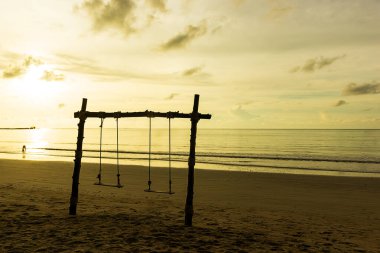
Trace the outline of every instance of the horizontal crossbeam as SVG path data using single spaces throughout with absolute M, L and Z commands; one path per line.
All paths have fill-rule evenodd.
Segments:
M 211 115 L 209 114 L 205 114 L 197 113 L 197 114 L 193 116 L 193 113 L 168 112 L 165 113 L 161 112 L 147 111 L 139 112 L 99 112 L 79 111 L 74 113 L 74 117 L 77 118 L 82 118 L 80 117 L 89 118 L 125 118 L 144 117 L 153 118 L 157 117 L 166 118 L 191 118 L 195 117 L 199 119 L 211 119 Z

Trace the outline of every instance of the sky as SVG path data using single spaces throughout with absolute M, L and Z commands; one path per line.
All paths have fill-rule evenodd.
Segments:
M 199 126 L 204 128 L 380 128 L 380 54 L 380 0 L 325 0 L 315 1 L 293 0 L 62 0 L 0 0 L 0 127 L 76 127 L 77 121 L 72 114 L 80 109 L 82 97 L 88 99 L 87 111 L 170 111 L 191 112 L 194 94 L 200 94 L 199 112 L 212 114 L 212 120 L 202 120 Z M 146 127 L 146 121 L 125 118 L 120 127 Z M 188 120 L 178 119 L 173 122 L 174 127 L 189 127 Z M 96 119 L 90 119 L 85 123 L 90 127 L 100 125 Z M 155 127 L 165 127 L 165 121 L 156 119 Z M 114 121 L 107 125 L 113 127 Z

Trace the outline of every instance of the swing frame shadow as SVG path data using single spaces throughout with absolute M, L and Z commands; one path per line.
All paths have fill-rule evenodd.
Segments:
M 183 113 L 170 111 L 165 113 L 146 110 L 141 112 L 102 112 L 104 111 L 94 112 L 86 111 L 87 105 L 87 99 L 83 97 L 82 102 L 81 110 L 74 113 L 74 118 L 79 118 L 78 128 L 77 147 L 75 153 L 72 187 L 70 202 L 69 213 L 71 215 L 76 215 L 79 191 L 79 178 L 81 166 L 82 152 L 84 133 L 84 126 L 87 118 L 98 118 L 102 119 L 109 118 L 116 118 L 117 121 L 120 118 L 125 118 L 146 117 L 150 118 L 159 117 L 171 119 L 174 118 L 187 118 L 191 120 L 190 141 L 190 147 L 188 165 L 188 177 L 187 192 L 185 208 L 185 226 L 192 226 L 193 208 L 194 180 L 195 158 L 196 137 L 197 131 L 197 124 L 200 119 L 211 119 L 211 114 L 203 114 L 198 112 L 199 104 L 199 95 L 195 93 L 194 98 L 193 111 L 190 113 Z M 100 184 L 98 185 L 107 186 L 121 187 L 119 179 L 119 172 L 118 175 L 118 186 L 110 185 Z M 149 192 L 164 193 L 160 191 L 155 191 L 148 189 Z

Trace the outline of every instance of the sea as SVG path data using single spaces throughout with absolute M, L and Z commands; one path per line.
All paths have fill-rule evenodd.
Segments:
M 352 129 L 348 130 L 316 129 L 206 129 L 199 128 L 197 133 L 196 146 L 196 169 L 277 173 L 347 176 L 380 177 L 380 129 Z M 33 129 L 16 130 L 6 129 L 0 130 L 0 159 L 37 160 L 64 161 L 74 161 L 78 130 L 74 128 L 37 128 Z M 100 128 L 85 128 L 84 137 L 82 162 L 100 163 L 100 155 L 103 163 L 134 165 L 149 165 L 149 130 L 137 128 L 120 128 L 117 134 L 116 128 L 104 128 L 102 135 L 102 150 L 100 154 Z M 190 129 L 171 129 L 169 147 L 169 129 L 158 128 L 151 131 L 150 162 L 152 167 L 165 167 L 169 166 L 174 167 L 186 169 L 188 159 L 190 140 Z M 25 144 L 26 152 L 21 151 Z

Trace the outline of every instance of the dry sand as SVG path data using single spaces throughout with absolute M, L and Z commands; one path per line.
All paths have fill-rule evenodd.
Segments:
M 194 212 L 193 227 L 183 226 L 187 171 L 183 169 L 173 170 L 174 195 L 146 193 L 147 168 L 121 166 L 123 188 L 103 187 L 94 185 L 98 164 L 83 164 L 79 192 L 78 215 L 74 217 L 68 215 L 68 211 L 73 163 L 32 161 L 0 160 L 0 252 L 271 252 L 380 252 L 380 178 L 366 178 L 249 173 L 197 170 L 195 181 Z M 153 189 L 167 189 L 167 170 L 153 168 Z M 115 165 L 106 165 L 104 169 L 104 181 L 116 181 Z

